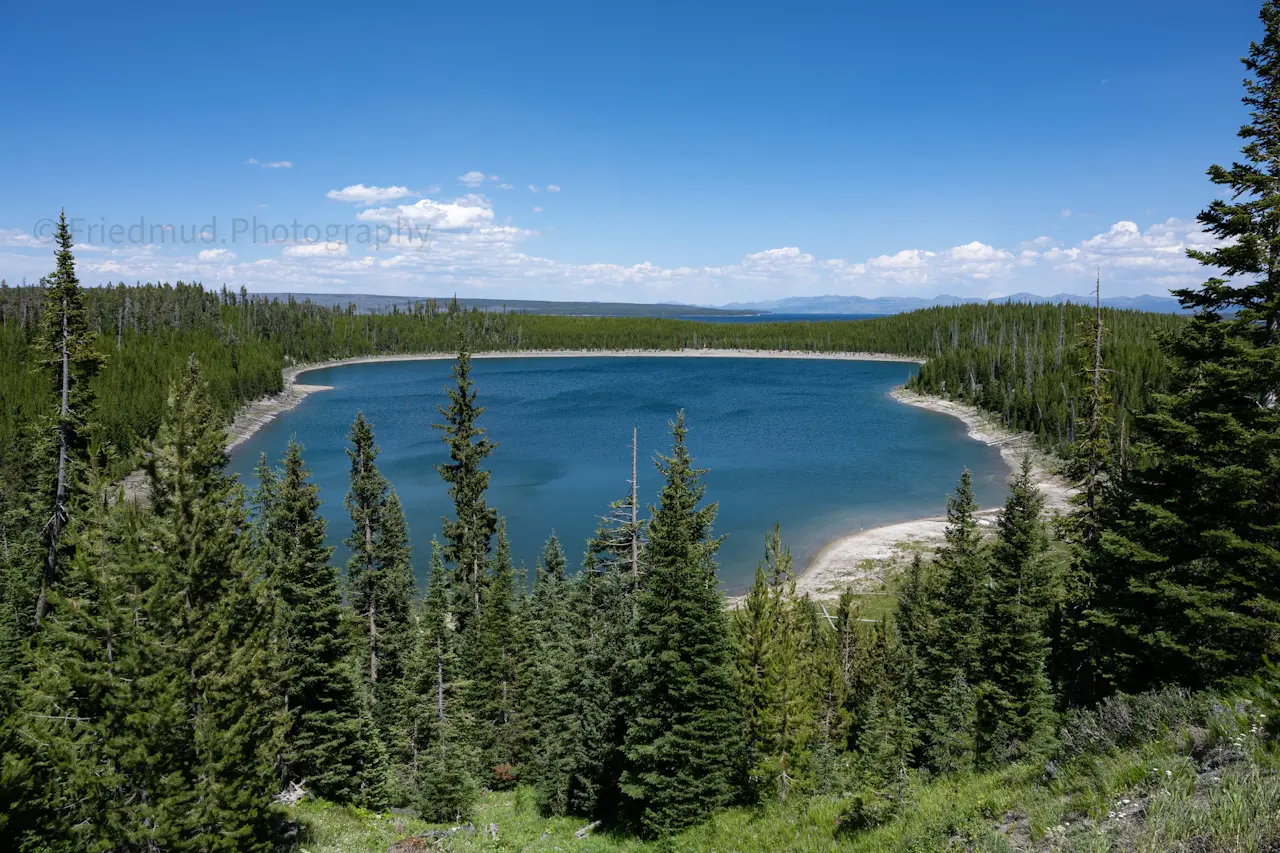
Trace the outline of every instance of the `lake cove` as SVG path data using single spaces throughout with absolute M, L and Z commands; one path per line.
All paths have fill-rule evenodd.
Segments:
M 977 498 L 984 507 L 1001 502 L 1008 470 L 996 448 L 971 440 L 959 419 L 895 402 L 887 393 L 916 372 L 912 363 L 784 358 L 690 358 L 674 357 L 478 358 L 472 372 L 485 412 L 480 421 L 498 446 L 489 461 L 493 473 L 487 499 L 507 520 L 514 559 L 531 570 L 540 546 L 554 528 L 573 568 L 602 513 L 628 490 L 632 427 L 639 432 L 639 485 L 642 504 L 655 501 L 660 481 L 651 459 L 670 449 L 668 422 L 684 408 L 696 465 L 706 469 L 707 498 L 720 503 L 715 532 L 725 537 L 719 552 L 720 578 L 728 594 L 746 589 L 762 554 L 765 533 L 778 521 L 800 569 L 830 540 L 864 528 L 941 514 L 963 467 L 973 471 Z M 436 423 L 453 362 L 436 360 L 354 364 L 307 371 L 299 381 L 328 387 L 266 424 L 232 452 L 232 467 L 250 489 L 260 452 L 277 462 L 292 434 L 302 441 L 340 562 L 351 523 L 342 503 L 349 483 L 345 435 L 358 410 L 372 421 L 381 452 L 378 465 L 400 495 L 409 522 L 419 579 L 425 577 L 431 537 L 440 537 L 441 517 L 453 510 L 435 466 L 448 458 Z

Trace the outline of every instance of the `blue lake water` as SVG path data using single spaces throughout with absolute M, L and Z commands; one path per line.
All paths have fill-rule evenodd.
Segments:
M 763 551 L 763 537 L 777 520 L 800 568 L 831 539 L 856 530 L 940 513 L 964 466 L 973 472 L 978 502 L 988 507 L 1002 500 L 1007 471 L 997 449 L 971 440 L 958 419 L 898 403 L 886 395 L 916 371 L 915 364 L 810 359 L 806 358 L 476 358 L 473 371 L 488 435 L 500 444 L 492 456 L 489 501 L 507 520 L 515 558 L 531 568 L 543 541 L 554 528 L 575 567 L 600 515 L 629 489 L 631 427 L 638 428 L 641 501 L 654 503 L 661 481 L 651 459 L 670 448 L 668 423 L 683 407 L 696 465 L 706 469 L 707 498 L 720 502 L 716 533 L 727 535 L 720 550 L 720 576 L 727 593 L 746 588 Z M 340 547 L 335 559 L 346 563 L 340 544 L 351 524 L 342 503 L 348 484 L 346 433 L 358 410 L 372 421 L 381 451 L 379 465 L 406 507 L 420 578 L 427 568 L 428 544 L 452 506 L 434 466 L 448 458 L 439 432 L 433 429 L 449 381 L 450 360 L 358 364 L 307 372 L 300 381 L 334 388 L 308 396 L 299 406 L 275 419 L 233 452 L 232 467 L 252 487 L 252 470 L 261 452 L 278 461 L 290 436 L 296 435 L 321 492 L 331 543 Z

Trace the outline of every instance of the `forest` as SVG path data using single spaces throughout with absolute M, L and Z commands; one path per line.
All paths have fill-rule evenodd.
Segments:
M 1280 184 L 1280 4 L 1268 1 L 1246 60 L 1242 162 L 1208 171 L 1221 192 L 1198 217 L 1219 242 L 1190 255 L 1212 271 L 1203 285 L 1175 292 L 1191 318 L 1065 306 L 969 305 L 851 323 L 705 324 L 658 319 L 545 317 L 474 311 L 431 300 L 379 315 L 181 285 L 82 287 L 64 218 L 50 275 L 37 286 L 0 289 L 4 370 L 0 375 L 0 848 L 24 851 L 521 850 L 1275 850 L 1280 837 Z M 980 524 L 967 471 L 946 504 L 947 537 L 879 591 L 850 590 L 831 602 L 801 597 L 782 530 L 766 531 L 751 591 L 731 610 L 717 587 L 715 508 L 695 459 L 698 425 L 673 412 L 658 494 L 638 495 L 624 478 L 582 556 L 549 535 L 530 579 L 512 565 L 501 511 L 487 501 L 492 446 L 470 360 L 474 351 L 685 347 L 884 352 L 927 359 L 914 386 L 980 406 L 1054 453 L 1075 490 L 1068 513 L 1049 519 L 1025 464 L 990 529 Z M 225 424 L 243 402 L 281 390 L 283 366 L 368 353 L 456 351 L 438 422 L 421 426 L 449 449 L 436 473 L 454 508 L 431 542 L 410 542 L 394 484 L 379 470 L 376 425 L 352 412 L 346 565 L 335 565 L 303 448 L 295 442 L 244 485 L 227 473 Z M 119 476 L 142 467 L 146 500 L 126 499 Z M 428 554 L 431 572 L 420 590 L 410 567 L 414 552 Z

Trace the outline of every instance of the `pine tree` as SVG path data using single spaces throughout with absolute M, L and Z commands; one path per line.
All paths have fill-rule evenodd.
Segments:
M 350 487 L 345 503 L 354 525 L 346 543 L 351 551 L 347 569 L 348 595 L 360 641 L 362 676 L 372 700 L 372 712 L 380 736 L 387 739 L 399 713 L 398 699 L 412 643 L 410 611 L 414 585 L 407 527 L 399 499 L 376 467 L 377 448 L 371 426 L 362 414 L 358 414 L 348 438 L 353 446 L 346 451 L 351 462 Z
M 487 784 L 491 787 L 511 786 L 516 780 L 529 738 L 520 692 L 526 652 L 520 640 L 515 594 L 515 574 L 505 530 L 505 520 L 499 519 L 497 527 L 497 543 L 487 583 L 483 584 L 482 607 L 475 627 L 462 633 L 469 646 L 466 652 L 473 662 L 468 668 L 472 674 L 470 707 L 481 737 L 479 744 L 483 769 L 490 777 Z
M 143 549 L 155 563 L 146 623 L 160 637 L 153 691 L 163 699 L 147 702 L 147 761 L 176 777 L 171 796 L 156 795 L 149 805 L 155 810 L 154 825 L 166 833 L 157 847 L 225 851 L 271 849 L 272 798 L 279 784 L 275 762 L 287 723 L 278 684 L 281 662 L 271 634 L 279 618 L 274 590 L 262 580 L 250 546 L 242 490 L 227 473 L 223 431 L 211 408 L 206 385 L 194 357 L 171 394 L 165 417 L 147 459 L 153 520 L 143 528 Z
M 812 732 L 814 697 L 805 684 L 812 678 L 812 631 L 804 632 L 801 603 L 797 600 L 790 552 L 782 543 L 777 525 L 766 539 L 765 560 L 758 566 L 756 580 L 736 620 L 738 627 L 738 671 L 744 722 L 744 745 L 749 765 L 747 788 L 754 797 L 775 797 L 785 802 L 803 766 Z
M 692 824 L 729 802 L 733 795 L 734 770 L 741 758 L 741 733 L 732 645 L 723 600 L 717 588 L 714 555 L 720 541 L 710 534 L 717 505 L 698 506 L 705 491 L 686 444 L 683 411 L 672 426 L 673 453 L 656 464 L 666 480 L 657 507 L 650 511 L 649 540 L 645 549 L 645 576 L 637 604 L 636 634 L 637 656 L 628 667 L 636 689 L 628 707 L 629 721 L 624 750 L 628 764 L 621 786 L 631 823 L 646 835 L 664 836 Z
M 941 590 L 932 612 L 936 635 L 922 662 L 920 674 L 922 729 L 931 734 L 925 748 L 928 762 L 936 769 L 947 773 L 972 767 L 973 759 L 976 688 L 983 676 L 981 654 L 984 640 L 982 631 L 988 591 L 989 563 L 975 515 L 977 507 L 972 490 L 971 474 L 965 469 L 955 494 L 948 499 L 946 538 L 933 563 L 940 575 Z
M 1048 638 L 1044 630 L 1051 601 L 1051 579 L 1046 558 L 1048 546 L 1042 518 L 1044 500 L 1031 479 L 1030 458 L 1025 458 L 999 518 L 991 562 L 992 581 L 985 614 L 981 696 L 978 709 L 979 751 L 985 762 L 993 766 L 1045 752 L 1053 731 L 1052 697 L 1046 670 Z
M 1110 433 L 1114 421 L 1113 404 L 1110 391 L 1110 374 L 1103 362 L 1105 328 L 1100 304 L 1100 278 L 1095 296 L 1095 311 L 1076 350 L 1083 356 L 1082 372 L 1089 381 L 1084 432 L 1071 451 L 1063 473 L 1077 487 L 1071 498 L 1072 509 L 1062 521 L 1063 537 L 1070 546 L 1070 560 L 1064 580 L 1063 600 L 1055 606 L 1049 630 L 1053 641 L 1050 669 L 1064 703 L 1076 706 L 1090 706 L 1100 695 L 1099 662 L 1108 652 L 1111 637 L 1088 617 L 1095 603 L 1099 575 L 1107 572 L 1109 564 L 1100 544 L 1108 513 L 1114 511 L 1117 474 Z
M 630 497 L 611 503 L 588 545 L 581 570 L 570 583 L 569 599 L 575 633 L 573 682 L 578 696 L 575 708 L 575 741 L 572 747 L 573 768 L 569 796 L 569 811 L 615 821 L 620 809 L 619 783 L 624 766 L 625 712 L 634 686 L 627 670 L 628 661 L 636 657 L 634 625 L 638 588 L 642 578 L 643 547 L 641 543 L 642 525 Z
M 455 566 L 454 605 L 460 631 L 480 615 L 482 594 L 491 541 L 497 525 L 497 512 L 486 504 L 485 496 L 490 474 L 480 467 L 497 445 L 485 437 L 485 430 L 476 424 L 485 407 L 476 405 L 477 393 L 470 377 L 470 353 L 464 336 L 459 339 L 458 357 L 452 372 L 456 387 L 447 389 L 449 408 L 437 407 L 446 422 L 432 426 L 441 431 L 450 452 L 450 463 L 437 465 L 437 470 L 449 487 L 449 494 L 454 503 L 455 519 L 444 519 L 444 558 Z
M 1129 692 L 1168 682 L 1197 687 L 1226 678 L 1251 674 L 1280 650 L 1280 364 L 1280 3 L 1266 0 L 1260 14 L 1264 32 L 1242 61 L 1251 76 L 1244 82 L 1249 121 L 1238 132 L 1244 142 L 1241 161 L 1208 169 L 1209 180 L 1227 190 L 1198 216 L 1201 225 L 1221 241 L 1213 248 L 1189 251 L 1189 256 L 1221 272 L 1199 287 L 1175 291 L 1182 305 L 1197 313 L 1162 343 L 1173 368 L 1169 393 L 1157 396 L 1153 411 L 1140 419 L 1134 464 L 1123 482 L 1129 497 L 1100 540 L 1110 572 L 1102 579 L 1091 621 L 1119 646 L 1105 663 L 1112 686 Z
M 567 814 L 574 767 L 574 745 L 577 739 L 577 688 L 575 684 L 574 636 L 565 568 L 566 562 L 557 537 L 552 532 L 539 558 L 530 609 L 529 627 L 531 650 L 527 695 L 528 711 L 536 726 L 536 739 L 531 758 L 531 780 L 537 792 L 539 809 L 546 815 Z
M 421 816 L 430 821 L 464 821 L 472 812 L 478 793 L 473 769 L 478 762 L 472 743 L 474 725 L 467 713 L 459 677 L 460 666 L 455 649 L 456 634 L 450 626 L 449 579 L 438 543 L 431 541 L 431 573 L 427 597 L 418 610 L 415 631 L 415 650 L 404 685 L 406 713 L 398 744 L 404 744 L 402 787 L 414 793 Z
M 282 600 L 282 622 L 279 640 L 283 655 L 283 680 L 292 724 L 283 757 L 283 775 L 286 780 L 306 780 L 307 787 L 320 796 L 340 802 L 365 803 L 361 780 L 366 765 L 377 761 L 378 746 L 365 739 L 361 724 L 362 707 L 360 687 L 352 665 L 352 644 L 343 618 L 337 570 L 329 564 L 332 549 L 325 545 L 326 524 L 319 511 L 318 487 L 309 482 L 300 443 L 289 441 L 278 482 L 274 487 L 274 502 L 262 519 L 265 529 L 262 538 L 272 543 L 273 581 Z
M 60 566 L 67 556 L 62 534 L 68 521 L 77 479 L 86 464 L 89 444 L 88 419 L 93 403 L 90 381 L 101 368 L 101 359 L 93 347 L 81 290 L 76 274 L 70 231 L 63 211 L 59 218 L 56 235 L 55 270 L 46 283 L 41 349 L 42 361 L 51 373 L 57 397 L 56 415 L 51 419 L 49 450 L 51 463 L 47 505 L 49 514 L 42 527 L 45 545 L 44 567 L 35 608 L 35 621 L 37 626 L 45 615 L 49 590 L 56 582 Z

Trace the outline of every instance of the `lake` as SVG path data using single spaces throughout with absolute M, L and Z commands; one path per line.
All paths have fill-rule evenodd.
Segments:
M 917 371 L 910 363 L 807 359 L 640 357 L 476 358 L 472 372 L 485 412 L 480 421 L 498 446 L 491 458 L 489 501 L 507 520 L 515 559 L 531 569 L 543 542 L 554 528 L 564 545 L 572 568 L 580 564 L 583 547 L 609 502 L 627 494 L 633 425 L 639 432 L 639 485 L 642 503 L 654 503 L 661 481 L 651 459 L 670 448 L 668 423 L 683 407 L 695 464 L 706 469 L 707 499 L 720 502 L 715 532 L 726 536 L 719 552 L 720 576 L 727 593 L 745 590 L 763 551 L 764 536 L 777 520 L 800 568 L 830 540 L 859 529 L 944 513 L 946 498 L 965 466 L 972 470 L 979 503 L 990 507 L 1002 500 L 1007 471 L 997 449 L 971 440 L 958 419 L 895 402 L 887 393 Z M 308 396 L 298 407 L 276 418 L 233 452 L 231 468 L 253 486 L 252 470 L 261 452 L 278 461 L 291 434 L 305 445 L 305 458 L 320 489 L 336 561 L 346 563 L 341 543 L 351 524 L 342 503 L 348 486 L 346 435 L 357 410 L 372 421 L 380 448 L 379 467 L 398 492 L 408 517 L 420 579 L 426 571 L 429 540 L 441 533 L 440 517 L 452 511 L 445 488 L 433 466 L 448 458 L 435 423 L 453 363 L 437 360 L 356 364 L 308 371 L 298 381 L 334 388 Z

